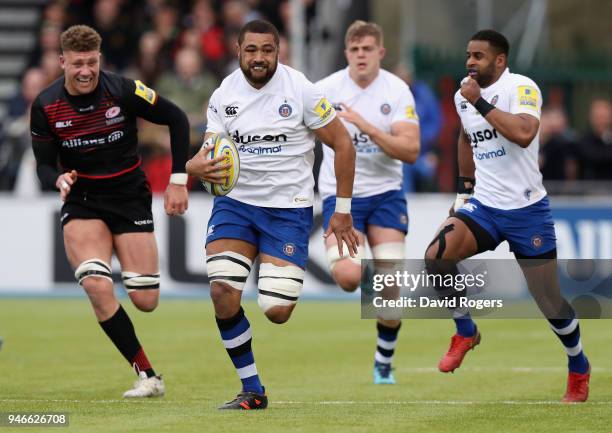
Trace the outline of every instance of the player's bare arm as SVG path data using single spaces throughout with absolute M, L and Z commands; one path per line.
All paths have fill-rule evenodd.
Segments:
M 515 143 L 524 148 L 528 147 L 535 137 L 539 129 L 539 120 L 535 117 L 525 113 L 513 114 L 503 111 L 497 108 L 492 108 L 485 116 L 486 120 L 503 136 L 510 141 Z M 475 107 L 481 96 L 481 89 L 477 81 L 471 78 L 469 78 L 462 83 L 460 92 L 462 96 L 468 100 Z
M 190 160 L 188 160 L 185 166 L 187 174 L 215 184 L 222 184 L 225 180 L 227 171 L 231 166 L 231 164 L 218 164 L 226 158 L 221 156 L 211 160 L 207 156 L 210 151 L 214 146 L 213 144 L 204 145 Z M 212 132 L 207 132 L 204 137 L 204 142 L 205 144 L 214 133 Z
M 413 163 L 418 159 L 420 148 L 420 133 L 418 124 L 406 122 L 396 122 L 391 125 L 391 133 L 387 133 L 366 120 L 357 112 L 342 102 L 343 111 L 337 113 L 340 118 L 352 123 L 371 138 L 389 157 L 400 160 L 407 163 Z
M 475 165 L 473 159 L 473 151 L 468 137 L 465 132 L 462 124 L 461 126 L 458 141 L 458 169 L 459 173 L 458 186 L 458 192 L 455 201 L 449 211 L 449 216 L 452 216 L 455 211 L 462 206 L 472 195 L 475 182 Z
M 356 153 L 351 139 L 345 127 L 339 119 L 335 118 L 328 124 L 314 131 L 318 139 L 333 149 L 335 154 L 334 165 L 337 187 L 337 203 L 336 212 L 331 216 L 329 228 L 323 237 L 329 236 L 333 232 L 338 240 L 338 247 L 340 255 L 343 256 L 343 244 L 342 240 L 346 243 L 349 249 L 349 253 L 353 258 L 357 253 L 357 248 L 359 245 L 359 238 L 357 233 L 352 224 L 352 218 L 350 212 L 350 205 L 346 212 L 338 212 L 338 204 L 340 199 L 351 199 L 352 193 L 355 170 Z

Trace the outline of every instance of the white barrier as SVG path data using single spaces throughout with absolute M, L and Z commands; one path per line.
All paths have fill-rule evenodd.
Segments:
M 58 215 L 60 208 L 58 197 L 52 194 L 35 198 L 19 199 L 9 195 L 0 195 L 0 293 L 49 294 L 65 290 L 78 291 L 64 253 Z M 182 218 L 171 218 L 164 215 L 162 198 L 155 198 L 153 207 L 157 239 L 160 253 L 160 268 L 162 276 L 162 291 L 169 293 L 201 293 L 208 288 L 204 260 L 204 244 L 206 225 L 212 206 L 212 198 L 203 194 L 192 194 L 188 213 Z M 608 197 L 586 201 L 582 199 L 551 199 L 557 232 L 559 256 L 563 258 L 612 258 L 612 200 Z M 409 198 L 410 231 L 406 245 L 406 258 L 421 258 L 438 227 L 445 218 L 453 198 L 449 195 L 419 195 Z M 320 202 L 315 205 L 315 228 L 311 236 L 309 263 L 304 288 L 305 296 L 338 292 L 328 273 L 322 236 Z M 486 253 L 491 258 L 512 258 L 504 242 L 495 252 Z M 113 260 L 115 275 L 119 273 L 118 261 Z M 248 286 L 255 287 L 251 279 Z

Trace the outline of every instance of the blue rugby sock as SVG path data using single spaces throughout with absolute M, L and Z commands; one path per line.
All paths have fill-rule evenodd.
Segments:
M 250 325 L 241 306 L 237 314 L 233 317 L 228 319 L 222 319 L 216 318 L 217 325 L 220 331 L 224 345 L 240 378 L 244 391 L 254 392 L 262 394 L 264 391 L 258 375 L 253 353 L 251 347 L 252 335 Z
M 579 320 L 574 317 L 569 319 L 548 319 L 551 328 L 562 342 L 568 356 L 568 367 L 569 371 L 582 374 L 587 373 L 589 366 L 588 361 L 582 349 L 580 334 Z

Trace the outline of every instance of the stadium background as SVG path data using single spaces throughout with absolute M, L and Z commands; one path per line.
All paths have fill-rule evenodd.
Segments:
M 89 23 L 103 35 L 103 67 L 142 80 L 189 112 L 192 150 L 198 148 L 206 122 L 202 108 L 222 77 L 237 66 L 232 49 L 239 27 L 246 21 L 261 16 L 274 22 L 283 33 L 281 59 L 316 80 L 345 65 L 342 52 L 344 30 L 355 19 L 373 20 L 383 25 L 387 55 L 382 65 L 410 83 L 421 119 L 423 154 L 415 166 L 404 169 L 411 227 L 406 247 L 407 257 L 420 258 L 452 200 L 456 167 L 457 118 L 451 99 L 464 72 L 465 41 L 479 28 L 493 27 L 507 34 L 511 44 L 511 70 L 531 76 L 543 90 L 545 112 L 542 119 L 541 164 L 553 208 L 561 258 L 612 259 L 612 39 L 612 2 L 601 0 L 387 0 L 377 1 L 325 0 L 241 0 L 147 1 L 109 0 L 84 1 L 0 0 L 0 328 L 6 343 L 0 354 L 0 372 L 14 371 L 14 377 L 0 385 L 0 410 L 51 409 L 85 413 L 81 431 L 139 431 L 138 418 L 127 420 L 128 409 L 95 403 L 100 395 L 79 390 L 84 369 L 73 364 L 69 370 L 57 357 L 67 356 L 77 364 L 88 364 L 90 356 L 75 349 L 70 340 L 77 337 L 81 345 L 100 345 L 99 359 L 108 360 L 100 372 L 116 378 L 119 360 L 93 324 L 88 307 L 67 266 L 57 216 L 60 206 L 56 193 L 39 190 L 29 138 L 29 105 L 38 92 L 60 74 L 57 58 L 59 32 L 74 23 Z M 336 337 L 345 345 L 333 357 L 345 367 L 340 375 L 329 361 L 303 350 L 281 352 L 283 357 L 297 356 L 322 374 L 315 379 L 307 375 L 293 381 L 296 368 L 280 367 L 275 389 L 291 388 L 276 407 L 305 422 L 303 430 L 335 431 L 334 418 L 353 431 L 368 431 L 390 418 L 413 425 L 417 430 L 450 431 L 452 424 L 432 419 L 440 414 L 459 417 L 466 404 L 474 410 L 477 426 L 461 420 L 453 431 L 523 430 L 528 427 L 517 418 L 540 416 L 547 424 L 530 426 L 532 431 L 551 431 L 571 426 L 574 431 L 604 431 L 611 418 L 603 406 L 612 400 L 609 340 L 606 320 L 583 324 L 585 347 L 598 363 L 594 403 L 575 420 L 576 412 L 526 406 L 521 402 L 547 402 L 561 394 L 562 368 L 560 351 L 543 322 L 490 321 L 491 334 L 530 353 L 528 359 L 494 341 L 487 356 L 454 382 L 465 393 L 449 396 L 447 384 L 424 365 L 434 365 L 450 331 L 447 323 L 423 321 L 412 325 L 398 351 L 399 379 L 409 387 L 388 391 L 372 390 L 364 377 L 346 397 L 325 389 L 339 377 L 346 380 L 369 373 L 373 323 L 360 320 L 356 300 L 339 292 L 328 275 L 320 229 L 320 205 L 317 201 L 308 275 L 304 289 L 305 303 L 293 324 L 278 329 L 255 317 L 254 326 L 263 329 L 257 347 L 279 354 L 278 345 L 302 344 L 325 353 Z M 202 246 L 212 201 L 196 182 L 191 183 L 190 210 L 184 218 L 166 218 L 158 195 L 154 208 L 162 276 L 162 307 L 152 315 L 136 315 L 135 321 L 161 361 L 171 365 L 170 354 L 192 353 L 191 363 L 183 360 L 164 370 L 175 375 L 176 396 L 153 417 L 183 425 L 188 432 L 202 419 L 176 418 L 175 412 L 200 413 L 197 397 L 210 408 L 228 392 L 217 383 L 235 384 L 229 368 L 218 377 L 208 370 L 196 380 L 211 387 L 212 397 L 195 386 L 184 370 L 200 369 L 202 360 L 227 368 L 212 320 Z M 144 166 L 154 190 L 161 195 L 170 172 L 168 133 L 144 121 L 139 127 Z M 101 397 L 114 401 L 119 391 L 95 378 L 92 385 L 103 389 Z M 501 392 L 483 392 L 475 386 L 483 373 Z M 282 414 L 269 420 L 259 418 L 253 426 L 285 425 Z M 174 328 L 182 326 L 201 332 L 174 339 Z M 47 367 L 72 378 L 59 386 Z M 353 399 L 349 413 L 355 422 L 346 421 L 341 402 Z M 511 257 L 505 244 L 488 257 Z M 385 401 L 395 401 L 403 416 L 392 408 L 379 410 Z M 107 418 L 124 424 L 124 430 L 104 424 Z M 328 332 L 327 338 L 312 341 L 315 332 Z M 339 405 L 317 406 L 318 401 L 339 401 Z M 238 424 L 222 419 L 228 432 Z M 305 413 L 293 413 L 306 400 Z M 334 319 L 327 325 L 319 321 L 322 316 Z M 523 341 L 521 331 L 529 332 L 529 342 Z M 433 340 L 418 336 L 435 332 Z M 256 317 L 255 304 L 246 307 Z M 82 411 L 82 401 L 93 403 Z

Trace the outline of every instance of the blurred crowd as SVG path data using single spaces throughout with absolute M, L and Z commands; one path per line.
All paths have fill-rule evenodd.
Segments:
M 59 38 L 62 31 L 73 24 L 89 24 L 102 35 L 103 68 L 140 80 L 180 106 L 187 113 L 191 126 L 191 140 L 192 153 L 199 148 L 206 123 L 205 113 L 208 99 L 223 77 L 238 67 L 234 48 L 240 26 L 253 19 L 263 18 L 273 22 L 281 32 L 280 62 L 290 65 L 291 61 L 287 39 L 290 29 L 290 6 L 288 0 L 197 0 L 185 1 L 153 0 L 130 1 L 124 0 L 60 0 L 49 3 L 44 9 L 36 47 L 22 76 L 19 91 L 10 102 L 7 116 L 0 121 L 0 190 L 31 189 L 36 185 L 29 136 L 29 108 L 36 95 L 62 73 L 59 63 Z M 541 167 L 545 180 L 612 180 L 612 110 L 610 101 L 598 99 L 591 102 L 589 117 L 590 128 L 586 131 L 574 131 L 562 105 L 551 105 L 544 108 L 541 121 Z M 408 68 L 400 64 L 393 71 L 409 84 L 414 95 L 421 124 L 422 155 L 414 165 L 404 167 L 405 191 L 454 191 L 456 176 L 456 142 L 459 125 L 453 101 L 457 83 L 451 78 L 440 80 L 436 89 L 414 78 Z M 145 170 L 154 192 L 165 190 L 170 172 L 169 135 L 166 128 L 142 121 L 138 129 Z M 304 0 L 308 19 L 314 16 L 316 1 Z

